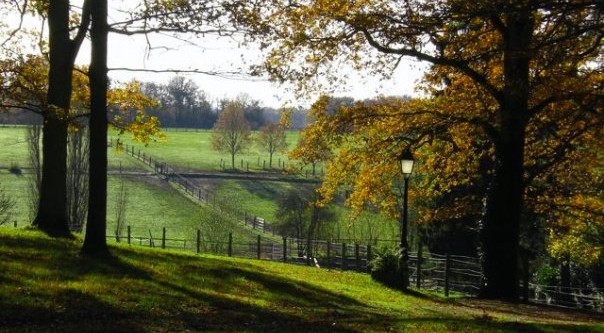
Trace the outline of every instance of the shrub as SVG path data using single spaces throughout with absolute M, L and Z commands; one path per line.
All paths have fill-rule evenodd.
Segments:
M 401 254 L 400 249 L 384 248 L 376 251 L 375 258 L 370 262 L 371 276 L 373 279 L 389 287 L 393 288 L 400 289 L 402 285 L 402 280 L 400 266 Z

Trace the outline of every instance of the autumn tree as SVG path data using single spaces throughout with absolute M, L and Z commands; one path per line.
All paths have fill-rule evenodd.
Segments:
M 257 140 L 257 144 L 265 151 L 269 153 L 269 168 L 272 168 L 272 162 L 274 153 L 278 152 L 282 152 L 286 150 L 288 146 L 286 139 L 286 133 L 284 128 L 280 124 L 270 123 L 261 128 Z
M 80 47 L 87 33 L 90 22 L 89 17 L 90 0 L 84 0 L 79 14 L 73 11 L 69 0 L 59 0 L 50 2 L 36 1 L 19 1 L 9 2 L 3 6 L 13 7 L 19 14 L 22 22 L 27 15 L 41 16 L 44 22 L 48 22 L 48 39 L 40 38 L 39 46 L 48 57 L 49 69 L 47 74 L 46 101 L 41 110 L 44 117 L 42 142 L 42 174 L 39 205 L 36 216 L 33 222 L 38 228 L 52 235 L 64 236 L 69 234 L 68 223 L 66 212 L 66 184 L 67 130 L 68 126 L 66 121 L 70 106 L 72 89 L 71 85 L 74 63 Z M 18 37 L 19 27 L 6 35 L 3 46 Z M 11 49 L 18 59 L 19 49 Z
M 300 82 L 300 87 L 342 83 L 339 73 L 332 71 L 334 63 L 347 63 L 356 68 L 388 76 L 403 57 L 410 57 L 433 64 L 429 83 L 433 94 L 455 97 L 446 101 L 458 102 L 446 107 L 448 119 L 482 136 L 487 140 L 470 147 L 478 153 L 492 152 L 492 162 L 487 171 L 485 205 L 481 219 L 481 232 L 484 273 L 487 281 L 482 294 L 487 297 L 516 300 L 518 295 L 518 247 L 522 214 L 525 204 L 527 166 L 525 145 L 531 134 L 556 127 L 558 121 L 534 122 L 554 108 L 560 110 L 569 121 L 601 116 L 602 63 L 601 59 L 603 31 L 602 7 L 596 0 L 573 3 L 553 1 L 533 1 L 517 2 L 491 1 L 469 2 L 453 0 L 428 3 L 424 1 L 311 1 L 290 1 L 266 0 L 262 11 L 246 12 L 249 25 L 257 32 L 268 53 L 265 68 L 274 79 Z M 390 149 L 400 151 L 403 146 L 418 149 L 426 137 L 425 131 L 400 133 L 386 140 L 393 145 Z M 357 160 L 354 150 L 342 149 L 338 154 L 340 160 Z M 421 108 L 424 115 L 435 114 L 434 109 Z M 333 169 L 331 173 L 346 171 Z M 349 162 L 344 165 L 359 165 Z
M 235 156 L 245 150 L 251 142 L 251 134 L 250 127 L 245 117 L 243 106 L 239 103 L 231 101 L 227 103 L 220 114 L 216 123 L 213 129 L 212 138 L 212 145 L 215 150 L 228 153 L 231 157 L 231 166 L 235 170 Z

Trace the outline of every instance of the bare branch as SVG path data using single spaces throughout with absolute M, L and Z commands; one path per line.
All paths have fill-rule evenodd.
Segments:
M 22 8 L 21 6 L 20 8 L 18 2 L 16 2 L 17 9 L 20 15 L 19 20 L 18 26 L 8 34 L 7 38 L 0 44 L 0 47 L 4 48 L 7 43 L 20 31 L 21 31 L 28 5 L 28 0 L 24 0 Z
M 108 71 L 118 71 L 137 72 L 160 73 L 170 73 L 193 74 L 199 74 L 219 77 L 232 80 L 259 81 L 266 81 L 268 80 L 256 77 L 236 71 L 207 71 L 195 69 L 157 69 L 135 68 L 116 67 L 114 68 L 109 68 Z
M 503 96 L 500 90 L 490 83 L 486 77 L 473 69 L 465 62 L 459 60 L 442 57 L 436 57 L 414 49 L 408 48 L 393 48 L 387 47 L 379 43 L 367 29 L 362 28 L 358 30 L 363 34 L 370 45 L 379 51 L 386 54 L 394 54 L 413 57 L 419 60 L 426 61 L 438 65 L 452 67 L 462 72 L 467 75 L 484 88 L 501 104 L 503 104 Z

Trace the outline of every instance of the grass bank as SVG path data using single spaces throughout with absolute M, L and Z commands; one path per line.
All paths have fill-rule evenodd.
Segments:
M 79 255 L 80 240 L 54 240 L 34 231 L 0 229 L 0 332 L 295 332 L 583 332 L 604 332 L 601 316 L 526 305 L 511 305 L 497 302 L 459 299 L 447 300 L 427 295 L 409 296 L 386 288 L 370 280 L 367 275 L 294 266 L 278 263 L 211 256 L 200 256 L 121 245 L 111 245 L 114 260 L 92 260 Z

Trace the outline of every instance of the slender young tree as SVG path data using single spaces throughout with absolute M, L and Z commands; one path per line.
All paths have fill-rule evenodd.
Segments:
M 286 133 L 283 127 L 280 124 L 270 123 L 261 128 L 257 140 L 257 144 L 269 154 L 269 168 L 272 168 L 272 164 L 273 156 L 276 152 L 284 152 L 287 148 Z
M 225 152 L 229 154 L 231 158 L 231 166 L 235 170 L 235 156 L 245 150 L 251 142 L 251 135 L 250 126 L 245 117 L 243 106 L 237 102 L 231 101 L 226 104 L 217 121 L 213 129 L 212 138 L 212 144 L 215 150 Z

